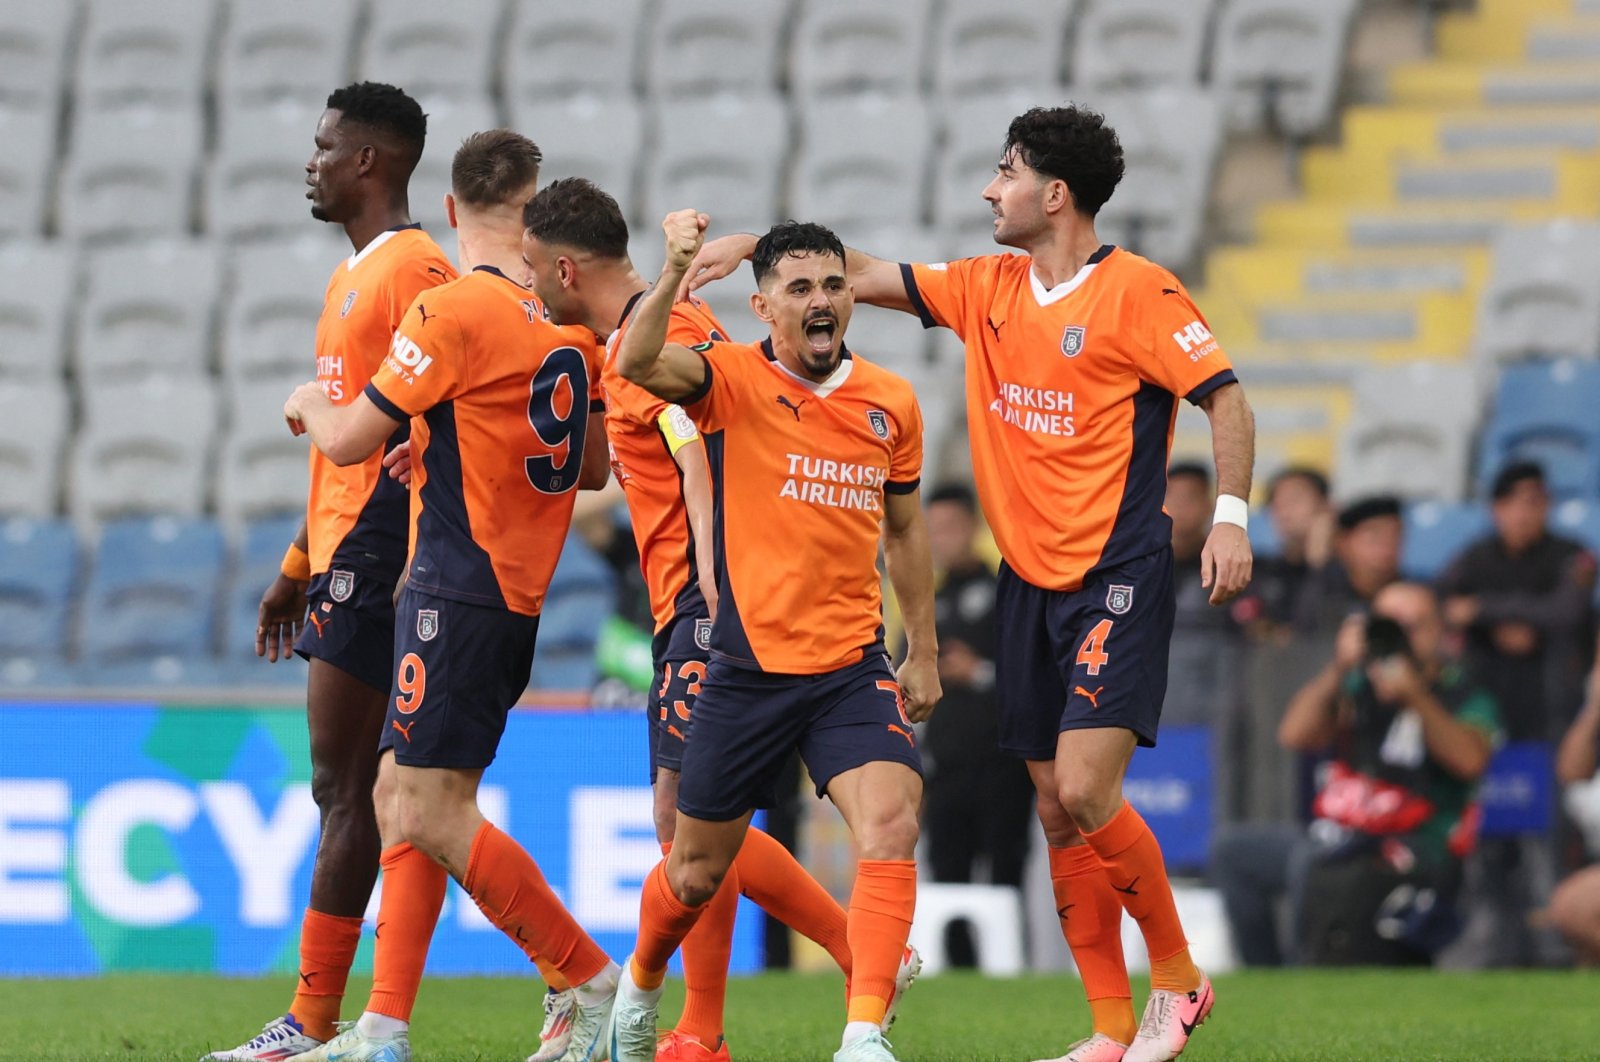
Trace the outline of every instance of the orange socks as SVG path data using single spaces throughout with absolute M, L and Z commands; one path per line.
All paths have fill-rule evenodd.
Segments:
M 853 969 L 845 911 L 780 842 L 760 830 L 750 829 L 733 866 L 738 872 L 741 891 L 769 914 L 826 949 L 849 980 Z
M 630 970 L 635 986 L 647 991 L 654 990 L 662 984 L 671 955 L 675 952 L 709 905 L 693 908 L 684 905 L 673 892 L 666 874 L 666 860 L 661 860 L 646 878 L 641 893 L 640 925 Z
M 366 1010 L 408 1022 L 425 967 L 427 953 L 443 902 L 448 876 L 442 866 L 404 841 L 383 851 L 379 860 L 383 871 L 383 886 L 375 935 L 374 984 Z
M 329 1040 L 334 1035 L 348 976 L 360 938 L 362 919 L 358 917 L 339 917 L 318 912 L 308 907 L 304 914 L 299 946 L 299 977 L 290 1012 L 304 1027 L 306 1034 L 320 1040 Z
M 1105 826 L 1083 835 L 1104 866 L 1109 882 L 1123 908 L 1140 924 L 1151 962 L 1153 988 L 1182 993 L 1197 988 L 1201 977 L 1189 955 L 1187 942 L 1179 919 L 1158 842 L 1143 818 L 1126 802 Z
M 916 896 L 916 863 L 910 860 L 861 860 L 858 867 L 847 918 L 847 934 L 854 962 L 847 1021 L 880 1024 L 885 1016 L 914 915 Z
M 510 837 L 485 820 L 474 837 L 463 885 L 491 922 L 514 940 L 533 961 L 544 958 L 574 986 L 587 982 L 606 968 L 610 959 L 581 928 L 551 890 L 531 856 Z
M 1129 1044 L 1137 1030 L 1120 931 L 1123 908 L 1095 851 L 1085 844 L 1068 848 L 1050 848 L 1048 853 L 1053 891 L 1062 931 L 1074 957 L 1092 1013 L 1094 1032 L 1102 1033 L 1123 1044 Z
M 681 947 L 686 991 L 685 1007 L 675 1029 L 713 1048 L 723 1034 L 724 1007 L 734 925 L 740 891 L 738 862 L 730 869 L 715 897 L 704 907 L 698 920 L 683 940 Z

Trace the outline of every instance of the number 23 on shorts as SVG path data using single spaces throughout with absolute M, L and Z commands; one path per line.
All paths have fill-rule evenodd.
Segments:
M 1091 676 L 1097 676 L 1103 667 L 1109 663 L 1109 655 L 1105 650 L 1105 645 L 1111 633 L 1114 620 L 1102 619 L 1092 628 L 1079 649 L 1075 663 L 1086 667 L 1086 673 Z

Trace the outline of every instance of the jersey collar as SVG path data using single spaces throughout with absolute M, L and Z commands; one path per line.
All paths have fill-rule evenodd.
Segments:
M 415 229 L 420 230 L 423 225 L 414 222 L 393 227 L 382 232 L 358 252 L 351 255 L 347 260 L 347 268 L 353 269 L 372 252 L 400 232 Z
M 620 330 L 631 314 L 639 301 L 650 289 L 644 288 L 630 296 L 625 305 L 617 322 L 616 329 Z
M 820 382 L 809 379 L 794 372 L 777 359 L 770 337 L 761 341 L 760 348 L 769 362 L 778 370 L 813 393 L 819 398 L 826 398 L 841 387 L 848 379 L 853 369 L 853 356 L 847 347 L 841 347 L 841 363 L 828 378 Z
M 1029 271 L 1030 287 L 1039 306 L 1049 306 L 1061 300 L 1084 284 L 1092 274 L 1096 266 L 1116 249 L 1114 245 L 1105 244 L 1099 247 L 1089 258 L 1084 265 L 1074 276 L 1050 289 L 1046 289 L 1031 265 Z

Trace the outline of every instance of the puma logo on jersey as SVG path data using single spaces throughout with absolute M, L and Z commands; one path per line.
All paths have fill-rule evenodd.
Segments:
M 414 722 L 403 725 L 397 720 L 391 720 L 391 725 L 394 730 L 398 731 L 405 740 L 409 743 L 411 740 L 409 732 L 414 725 Z
M 425 326 L 428 320 L 436 317 L 436 314 L 429 314 L 426 310 L 424 304 L 418 303 L 417 307 L 422 324 Z
M 1084 697 L 1090 701 L 1092 708 L 1096 710 L 1099 708 L 1098 699 L 1098 695 L 1104 690 L 1103 686 L 1098 687 L 1094 692 L 1088 691 L 1083 685 L 1075 686 L 1074 693 Z
M 904 737 L 913 748 L 915 747 L 915 742 L 913 734 L 909 731 L 895 724 L 887 724 L 887 730 Z
M 1174 295 L 1179 293 L 1178 289 L 1174 288 L 1164 288 L 1160 291 L 1164 295 Z
M 1000 342 L 1000 332 L 1005 323 L 1003 321 L 998 324 L 994 322 L 993 317 L 986 318 L 987 325 L 993 334 L 996 342 Z
M 427 272 L 438 276 L 445 280 L 449 279 L 448 274 L 437 267 L 429 266 L 427 268 Z
M 802 399 L 798 405 L 791 401 L 787 396 L 781 395 L 776 398 L 777 403 L 792 412 L 796 421 L 800 421 L 800 407 L 804 405 L 808 400 Z

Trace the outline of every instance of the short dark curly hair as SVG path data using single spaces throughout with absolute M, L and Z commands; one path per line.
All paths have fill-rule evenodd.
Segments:
M 327 98 L 326 109 L 341 111 L 341 121 L 359 124 L 392 138 L 414 162 L 420 158 L 426 142 L 427 118 L 419 103 L 402 90 L 392 85 L 365 80 L 334 90 Z
M 553 181 L 537 193 L 524 207 L 523 221 L 526 231 L 542 242 L 567 246 L 608 259 L 619 259 L 627 256 L 629 235 L 626 221 L 616 199 L 585 178 L 570 177 Z
M 1008 128 L 1004 151 L 1009 155 L 1014 149 L 1028 167 L 1047 177 L 1065 181 L 1078 214 L 1093 218 L 1109 198 L 1124 175 L 1125 168 L 1122 147 L 1114 130 L 1106 125 L 1103 114 L 1077 106 L 1033 108 L 1012 120 Z
M 778 263 L 787 255 L 824 254 L 838 255 L 842 263 L 846 256 L 843 243 L 833 231 L 819 224 L 789 220 L 776 225 L 758 240 L 751 259 L 755 279 L 758 286 L 775 270 Z
M 509 204 L 538 179 L 542 153 L 535 143 L 519 133 L 505 129 L 493 129 L 472 134 L 463 141 L 453 157 L 451 172 L 452 194 L 459 203 L 472 207 L 491 207 Z

